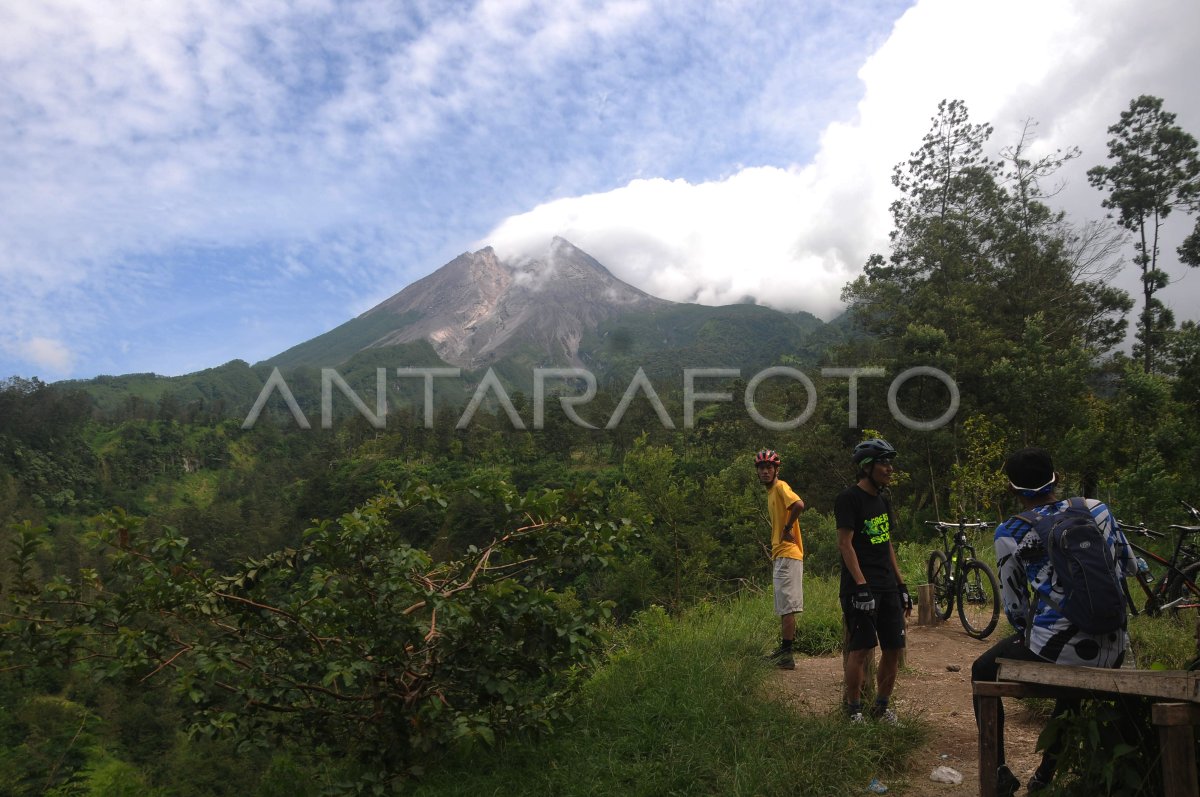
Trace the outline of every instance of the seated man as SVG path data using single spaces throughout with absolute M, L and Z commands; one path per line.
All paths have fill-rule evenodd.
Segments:
M 1011 489 L 1022 505 L 1023 511 L 997 527 L 994 539 L 1004 610 L 1018 633 L 996 644 L 973 663 L 972 681 L 996 681 L 999 658 L 1086 666 L 1120 668 L 1127 645 L 1123 600 L 1116 621 L 1117 629 L 1102 633 L 1086 633 L 1062 613 L 1065 590 L 1054 572 L 1046 546 L 1034 527 L 1041 518 L 1065 511 L 1070 502 L 1056 497 L 1057 477 L 1049 453 L 1039 448 L 1026 448 L 1009 455 L 1004 467 Z M 1136 566 L 1132 550 L 1104 503 L 1091 499 L 1071 499 L 1083 502 L 1107 542 L 1114 580 L 1134 575 Z M 1021 784 L 1005 763 L 1003 709 L 1001 705 L 997 732 L 999 759 L 996 794 L 1000 797 L 1013 797 Z M 1047 788 L 1055 771 L 1059 749 L 1051 745 L 1028 784 L 1029 793 Z M 1055 717 L 1078 705 L 1078 699 L 1059 699 L 1052 710 Z M 977 722 L 979 705 L 974 701 Z

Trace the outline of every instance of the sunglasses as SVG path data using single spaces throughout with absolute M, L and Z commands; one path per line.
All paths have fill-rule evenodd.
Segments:
M 1019 492 L 1038 493 L 1055 484 L 1057 477 L 1052 475 L 1051 479 L 1041 486 L 1034 488 L 1022 487 L 1017 485 L 1011 481 L 1009 482 L 1012 489 Z

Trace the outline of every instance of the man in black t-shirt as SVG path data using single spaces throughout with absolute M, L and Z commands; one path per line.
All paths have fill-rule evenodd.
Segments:
M 861 699 L 867 659 L 877 645 L 882 651 L 877 673 L 876 700 L 869 713 L 873 717 L 895 725 L 898 719 L 889 702 L 894 687 L 901 651 L 905 646 L 905 618 L 911 614 L 912 600 L 901 578 L 890 536 L 896 522 L 885 493 L 894 473 L 895 448 L 882 439 L 871 439 L 861 443 L 854 449 L 853 460 L 858 467 L 858 481 L 836 496 L 834 507 L 842 563 L 840 594 L 847 636 L 844 664 L 845 709 L 850 720 L 857 723 L 865 721 Z

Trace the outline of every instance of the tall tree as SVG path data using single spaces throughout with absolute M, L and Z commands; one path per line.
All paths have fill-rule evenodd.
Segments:
M 893 182 L 902 193 L 891 209 L 895 225 L 890 256 L 872 255 L 862 277 L 847 285 L 842 294 L 856 319 L 875 337 L 876 351 L 897 365 L 933 365 L 953 373 L 963 394 L 964 412 L 988 408 L 999 412 L 1006 386 L 987 376 L 1005 358 L 1028 360 L 1031 354 L 1020 345 L 1032 320 L 1038 316 L 1039 351 L 1058 358 L 1074 347 L 1093 355 L 1106 351 L 1122 339 L 1129 297 L 1106 284 L 1107 266 L 1114 257 L 1113 230 L 1092 224 L 1076 226 L 1044 202 L 1055 192 L 1046 186 L 1076 151 L 1058 152 L 1033 161 L 1027 154 L 1033 124 L 1027 124 L 1017 144 L 1002 150 L 998 159 L 984 154 L 993 127 L 972 122 L 962 101 L 942 101 L 920 149 L 894 170 Z
M 942 100 L 921 148 L 906 162 L 895 166 L 893 182 L 903 195 L 891 207 L 894 223 L 891 254 L 871 256 L 861 278 L 847 285 L 842 294 L 863 326 L 878 336 L 900 340 L 914 323 L 942 330 L 964 355 L 976 358 L 984 366 L 1008 351 L 1034 313 L 1045 312 L 1051 325 L 1046 331 L 1052 345 L 1063 346 L 1078 338 L 1093 353 L 1106 352 L 1122 340 L 1129 297 L 1110 285 L 1119 240 L 1112 225 L 1090 223 L 1077 226 L 1045 203 L 1056 191 L 1046 183 L 1079 152 L 1073 148 L 1033 160 L 1028 156 L 1034 125 L 1027 123 L 1016 145 L 1002 149 L 999 158 L 988 158 L 983 151 L 994 129 L 988 124 L 972 124 L 964 103 Z
M 1045 440 L 1062 433 L 1078 418 L 1093 358 L 1123 340 L 1129 296 L 1106 284 L 1107 269 L 1116 256 L 1114 225 L 1076 225 L 1046 203 L 1055 192 L 1052 178 L 1077 151 L 1057 152 L 1038 159 L 1028 155 L 1033 125 L 1028 123 L 1016 144 L 991 157 L 986 154 L 993 127 L 972 122 L 962 101 L 942 101 L 921 147 L 895 169 L 893 182 L 902 194 L 891 209 L 895 225 L 889 255 L 872 255 L 860 277 L 842 291 L 852 316 L 871 336 L 856 355 L 898 372 L 914 366 L 932 366 L 952 376 L 961 398 L 955 419 L 944 428 L 901 439 L 907 450 L 924 453 L 921 471 L 930 474 L 928 488 L 935 497 L 946 488 L 931 475 L 946 473 L 969 457 L 960 423 L 975 414 L 1001 419 L 1012 440 Z M 949 405 L 935 379 L 914 379 L 898 392 L 898 404 L 913 418 L 932 419 Z
M 1028 332 L 1028 319 L 1041 312 L 1044 317 L 1041 332 L 1046 340 L 1061 346 L 1080 336 L 1085 347 L 1095 353 L 1106 352 L 1124 341 L 1127 325 L 1125 315 L 1133 306 L 1126 292 L 1110 284 L 1121 268 L 1120 250 L 1125 238 L 1119 227 L 1110 222 L 1087 221 L 1080 225 L 1070 222 L 1062 211 L 1053 211 L 1046 203 L 1063 188 L 1055 175 L 1081 152 L 1073 147 L 1032 159 L 1029 154 L 1037 123 L 1028 119 L 1016 144 L 1000 149 L 1004 190 L 1004 212 L 995 219 L 1000 243 L 995 249 L 1004 266 L 1000 269 L 1001 303 L 993 308 L 1000 314 L 1021 320 L 1012 333 Z
M 966 105 L 958 100 L 942 101 L 921 146 L 906 162 L 895 166 L 892 181 L 902 194 L 890 207 L 895 226 L 891 234 L 891 256 L 872 255 L 861 279 L 847 286 L 844 294 L 871 331 L 900 338 L 911 324 L 919 322 L 944 330 L 953 338 L 973 321 L 975 306 L 967 286 L 988 284 L 990 261 L 983 255 L 991 236 L 982 228 L 995 214 L 987 209 L 995 204 L 1000 164 L 983 156 L 982 149 L 992 132 L 991 125 L 971 125 Z
M 1088 173 L 1090 184 L 1108 194 L 1102 205 L 1118 212 L 1118 223 L 1135 234 L 1135 264 L 1139 267 L 1143 296 L 1143 308 L 1138 322 L 1137 351 L 1147 372 L 1153 372 L 1163 353 L 1166 334 L 1175 327 L 1173 314 L 1155 295 L 1170 283 L 1170 277 L 1160 266 L 1160 235 L 1166 219 L 1176 208 L 1195 208 L 1200 192 L 1200 159 L 1197 155 L 1197 140 L 1175 124 L 1175 114 L 1164 111 L 1162 98 L 1143 94 L 1132 101 L 1128 110 L 1121 113 L 1119 122 L 1107 129 L 1114 137 L 1108 142 L 1110 166 L 1094 166 Z M 1191 266 L 1200 265 L 1200 244 L 1189 238 L 1193 245 L 1180 247 L 1180 259 Z

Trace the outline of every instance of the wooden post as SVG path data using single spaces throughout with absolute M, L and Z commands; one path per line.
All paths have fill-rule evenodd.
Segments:
M 996 774 L 999 766 L 998 731 L 999 715 L 1001 698 L 997 696 L 989 696 L 976 695 L 979 707 L 979 741 L 978 745 L 979 755 L 979 797 L 996 797 Z
M 917 625 L 930 626 L 935 625 L 936 621 L 936 616 L 934 610 L 934 586 L 931 584 L 923 584 L 918 586 L 918 614 Z
M 1152 722 L 1158 729 L 1162 759 L 1162 769 L 1164 781 L 1164 794 L 1168 797 L 1192 797 L 1200 792 L 1200 785 L 1197 778 L 1194 734 L 1192 726 L 1200 714 L 1200 709 L 1195 704 L 1181 703 L 1154 703 L 1152 707 Z

